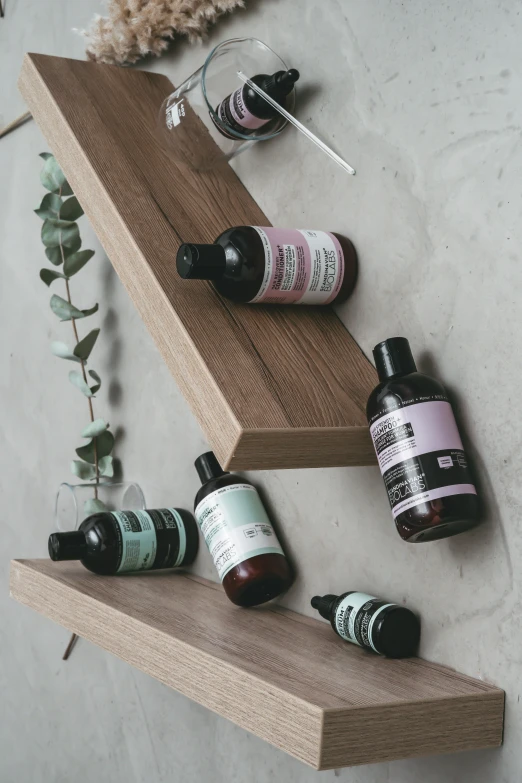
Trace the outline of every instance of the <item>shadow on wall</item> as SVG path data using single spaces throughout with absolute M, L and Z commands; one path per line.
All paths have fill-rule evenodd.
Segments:
M 116 273 L 109 260 L 105 256 L 101 269 L 101 273 L 104 296 L 106 304 L 106 314 L 103 321 L 102 328 L 105 336 L 107 347 L 106 369 L 108 381 L 108 390 L 107 394 L 110 410 L 116 410 L 121 407 L 123 396 L 123 388 L 119 378 L 119 371 L 122 359 L 122 340 L 119 327 L 119 317 L 115 308 L 111 305 L 115 288 Z M 116 455 L 126 433 L 125 427 L 120 425 L 113 430 L 115 437 L 115 451 Z M 121 461 L 115 456 L 114 461 L 114 479 L 118 481 L 123 479 L 123 470 Z

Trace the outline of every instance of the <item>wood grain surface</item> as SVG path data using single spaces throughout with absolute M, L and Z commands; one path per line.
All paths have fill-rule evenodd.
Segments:
M 245 610 L 232 606 L 218 585 L 178 572 L 157 572 L 116 577 L 97 577 L 76 563 L 53 563 L 47 560 L 12 561 L 11 596 L 104 649 L 315 768 L 325 769 L 418 756 L 497 746 L 502 742 L 504 694 L 500 689 L 420 659 L 390 660 L 371 654 L 340 640 L 327 624 L 276 606 Z
M 366 423 L 365 404 L 376 381 L 375 371 L 331 308 L 236 305 L 219 297 L 207 283 L 180 280 L 175 269 L 176 251 L 181 241 L 211 242 L 225 229 L 234 225 L 271 225 L 228 164 L 206 173 L 198 173 L 173 161 L 163 150 L 155 127 L 161 101 L 174 89 L 166 77 L 140 71 L 29 53 L 25 58 L 19 81 L 20 90 L 79 199 L 107 253 L 223 466 L 241 469 L 264 469 L 375 464 L 375 458 Z

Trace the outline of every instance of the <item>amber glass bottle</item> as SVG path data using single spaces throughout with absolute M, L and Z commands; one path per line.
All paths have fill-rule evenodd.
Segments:
M 216 113 L 221 123 L 219 126 L 214 119 L 217 128 L 224 135 L 230 138 L 237 139 L 237 134 L 226 132 L 230 129 L 241 136 L 247 136 L 253 134 L 275 117 L 280 116 L 275 108 L 247 84 L 241 86 L 233 93 L 225 98 L 216 109 Z M 251 81 L 259 87 L 285 109 L 286 98 L 293 89 L 295 84 L 299 78 L 299 72 L 293 68 L 287 71 L 278 71 L 272 75 L 260 74 L 253 76 Z
M 405 541 L 422 542 L 448 537 L 464 531 L 478 524 L 479 508 L 476 491 L 450 402 L 442 385 L 436 380 L 417 371 L 408 340 L 402 337 L 388 339 L 377 345 L 373 351 L 380 382 L 370 395 L 367 406 L 367 416 L 374 445 L 398 532 Z
M 98 574 L 109 575 L 126 572 L 172 568 L 191 564 L 197 555 L 199 540 L 198 529 L 192 513 L 179 509 L 169 508 L 142 511 L 99 512 L 90 516 L 82 522 L 77 531 L 51 534 L 48 543 L 49 555 L 53 561 L 80 560 L 87 569 Z
M 266 227 L 240 226 L 226 230 L 211 244 L 181 244 L 177 254 L 177 271 L 183 279 L 209 279 L 219 294 L 237 303 L 325 305 L 345 301 L 354 288 L 357 275 L 357 254 L 350 240 L 340 235 L 318 230 L 303 230 Z
M 196 459 L 195 466 L 203 485 L 195 497 L 195 515 L 212 557 L 227 596 L 235 604 L 246 607 L 262 604 L 276 597 L 288 589 L 293 580 L 291 570 L 256 489 L 245 479 L 222 470 L 213 452 L 207 452 Z

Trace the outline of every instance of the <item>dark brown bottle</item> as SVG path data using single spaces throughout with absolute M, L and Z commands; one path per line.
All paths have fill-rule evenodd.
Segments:
M 436 380 L 417 371 L 408 340 L 402 337 L 387 339 L 375 347 L 373 352 L 380 382 L 370 395 L 367 406 L 367 416 L 374 445 L 398 532 L 404 540 L 411 542 L 430 541 L 458 534 L 478 524 L 479 503 L 453 412 L 443 386 Z
M 183 279 L 209 279 L 220 295 L 239 303 L 326 305 L 345 301 L 354 288 L 357 275 L 357 257 L 355 249 L 349 239 L 329 232 L 266 227 L 241 226 L 227 229 L 211 244 L 181 244 L 177 254 L 177 271 Z
M 278 596 L 289 588 L 293 580 L 291 570 L 256 489 L 245 479 L 222 470 L 213 452 L 207 452 L 196 459 L 195 466 L 203 485 L 195 497 L 195 516 L 210 552 L 227 596 L 235 604 L 246 607 L 262 604 Z
M 193 563 L 198 551 L 199 537 L 197 525 L 191 513 L 180 509 L 170 508 L 142 511 L 100 512 L 90 516 L 82 522 L 77 531 L 51 534 L 48 543 L 49 555 L 53 561 L 80 560 L 87 569 L 97 574 L 110 575 L 127 572 L 173 568 Z
M 233 139 L 247 137 L 255 134 L 258 129 L 269 123 L 272 118 L 281 116 L 276 109 L 254 90 L 246 84 L 241 86 L 221 102 L 215 111 L 220 123 L 211 115 L 215 125 L 223 135 Z M 278 71 L 272 75 L 260 74 L 253 76 L 251 80 L 285 109 L 286 101 L 300 75 L 296 69 L 291 69 L 287 71 Z
M 415 654 L 420 641 L 420 621 L 412 611 L 404 607 L 365 593 L 350 591 L 339 596 L 330 594 L 312 597 L 311 604 L 325 619 L 329 620 L 334 631 L 343 639 L 371 651 L 393 658 L 409 657 Z

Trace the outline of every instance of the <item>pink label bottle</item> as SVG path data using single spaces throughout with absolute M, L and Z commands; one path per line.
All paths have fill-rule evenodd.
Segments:
M 371 435 L 397 529 L 403 539 L 410 542 L 430 541 L 451 536 L 466 530 L 478 524 L 479 508 L 476 489 L 468 467 L 468 463 L 451 405 L 443 387 L 438 381 L 417 371 L 408 340 L 402 336 L 386 340 L 375 347 L 373 352 L 380 381 L 370 396 L 367 406 L 367 415 Z
M 238 303 L 324 305 L 345 301 L 353 290 L 357 274 L 357 256 L 354 246 L 347 238 L 328 232 L 317 230 L 284 229 L 268 227 L 241 226 L 228 229 L 217 238 L 214 244 L 181 244 L 177 254 L 177 271 L 183 279 L 209 279 L 219 294 Z
M 215 110 L 221 124 L 219 124 L 214 120 L 215 125 L 222 134 L 231 138 L 237 138 L 236 134 L 227 132 L 228 127 L 241 136 L 253 135 L 256 131 L 278 115 L 278 111 L 248 85 L 242 85 L 230 95 L 225 98 Z M 287 71 L 279 71 L 272 75 L 262 74 L 253 76 L 251 80 L 285 109 L 286 97 L 291 93 L 295 83 L 299 78 L 299 73 L 295 68 Z

